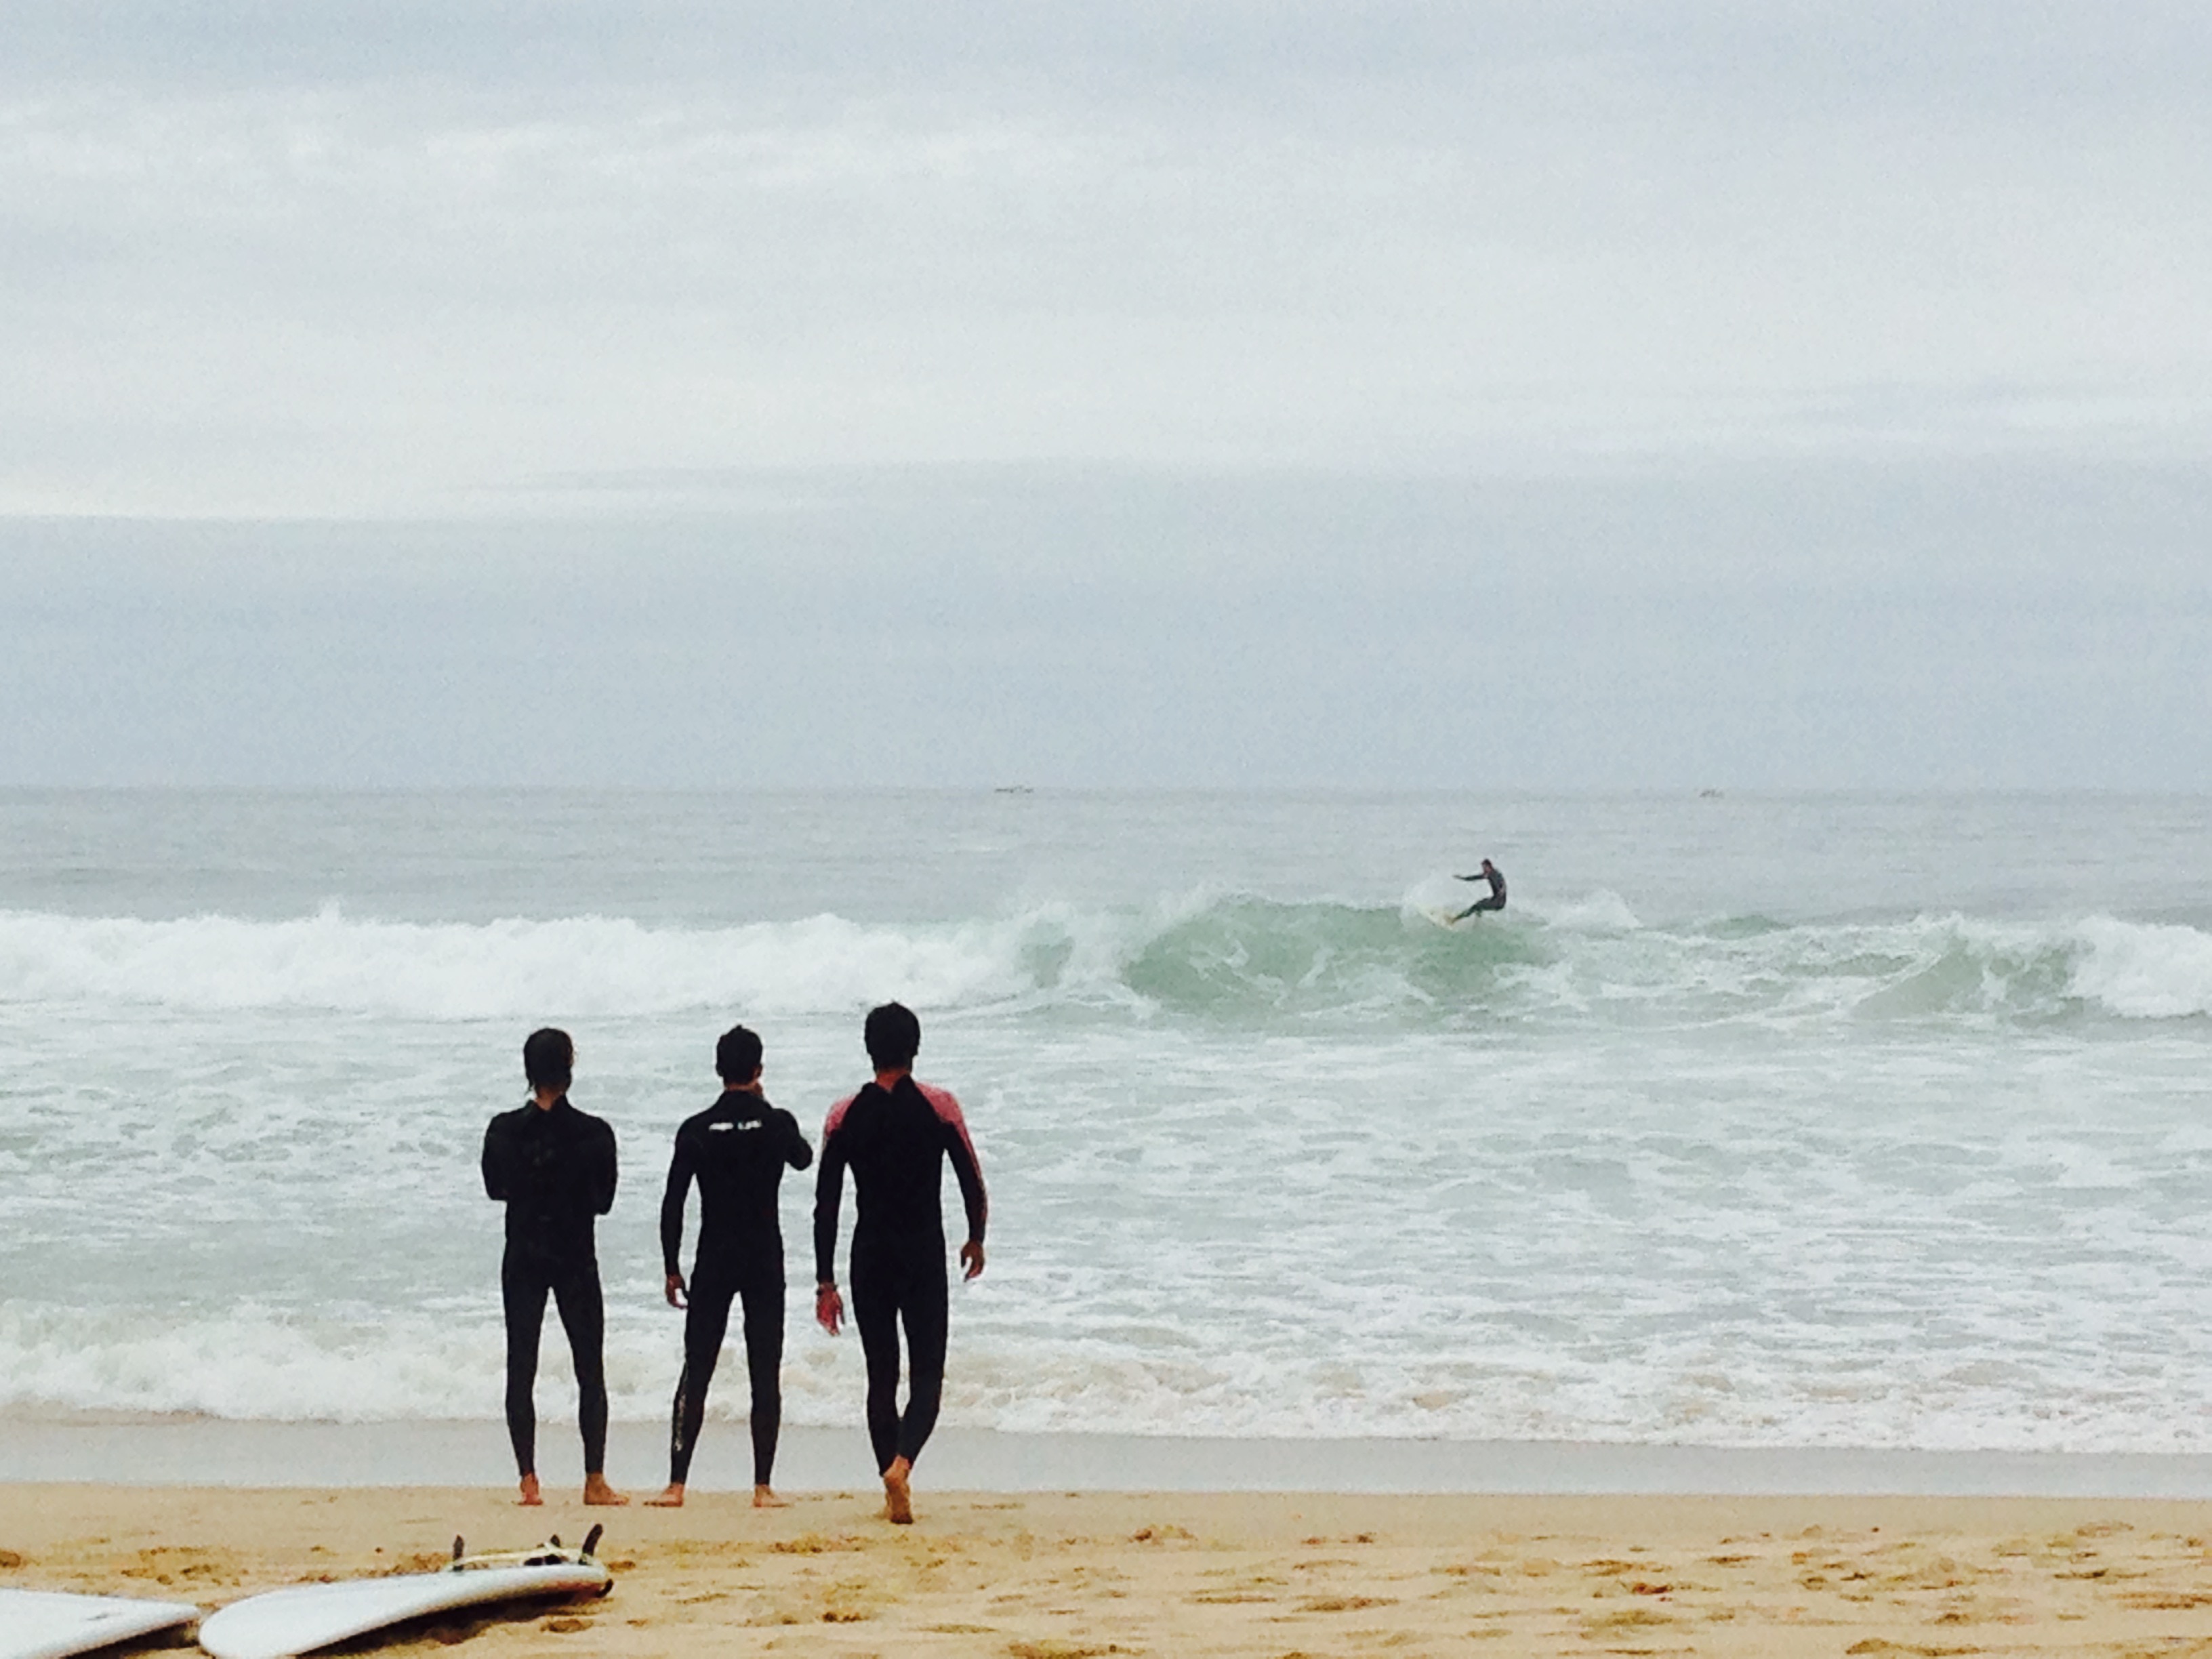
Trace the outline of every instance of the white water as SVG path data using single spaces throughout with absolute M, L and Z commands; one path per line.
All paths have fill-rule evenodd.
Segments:
M 858 1012 L 896 994 L 925 1014 L 924 1073 L 963 1095 L 994 1192 L 992 1270 L 957 1297 L 947 1421 L 1011 1430 L 2126 1451 L 2211 1449 L 2212 876 L 2203 804 L 1469 802 L 801 798 L 722 841 L 734 809 L 712 801 L 246 797 L 17 797 L 0 908 L 0 1407 L 339 1419 L 496 1417 L 498 1215 L 475 1182 L 483 1121 L 518 1097 L 520 1036 L 550 1020 L 579 1036 L 578 1103 L 617 1123 L 625 1186 L 601 1233 L 617 1416 L 658 1418 L 673 1382 L 678 1320 L 660 1304 L 653 1219 L 670 1131 L 710 1096 L 713 1035 L 742 1016 L 768 1037 L 769 1093 L 809 1126 L 858 1079 Z M 790 1421 L 842 1425 L 858 1413 L 858 1352 L 806 1328 L 794 1295 L 786 1386 Z M 1471 852 L 1497 855 L 1515 880 L 1512 911 L 1451 932 L 1430 922 Z M 804 1180 L 785 1192 L 793 1283 L 808 1279 Z M 2055 887 L 2037 861 L 2069 811 L 2073 864 Z M 549 1331 L 541 1409 L 566 1408 L 558 1331 Z
M 1641 1000 L 1681 1020 L 1715 1015 L 2054 1013 L 2070 1007 L 2148 1021 L 2212 1014 L 2212 933 L 2096 915 L 2040 923 L 1990 922 L 1954 914 L 1873 922 L 1643 927 L 1618 894 L 1601 892 L 1443 930 L 1416 896 L 1394 912 L 1194 893 L 1128 915 L 1052 904 L 1001 919 L 907 927 L 823 915 L 793 921 L 694 929 L 596 916 L 432 925 L 349 919 L 337 905 L 280 922 L 207 915 L 162 921 L 0 912 L 0 1006 L 100 1011 L 127 1006 L 205 1014 L 295 1009 L 428 1022 L 532 1018 L 549 1007 L 574 1018 L 679 1015 L 738 1006 L 768 1015 L 828 1015 L 865 1006 L 882 983 L 897 983 L 917 1008 L 968 1010 L 1055 1002 L 1162 1002 L 1201 1014 L 1291 1000 L 1413 1016 L 1436 1005 L 1439 988 L 1512 992 L 1484 1012 L 1589 1017 L 1604 1000 Z

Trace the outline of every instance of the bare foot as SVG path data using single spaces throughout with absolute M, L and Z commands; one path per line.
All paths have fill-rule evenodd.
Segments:
M 607 1506 L 620 1506 L 629 1504 L 628 1497 L 612 1489 L 602 1474 L 587 1473 L 584 1488 L 583 1501 L 587 1505 Z
M 911 1524 L 914 1519 L 909 1482 L 911 1469 L 910 1461 L 902 1456 L 895 1459 L 884 1474 L 883 1480 L 886 1496 L 886 1517 L 895 1524 Z
M 519 1486 L 520 1494 L 517 1504 L 521 1506 L 541 1506 L 543 1502 L 538 1478 L 533 1474 L 521 1476 Z
M 648 1506 L 674 1508 L 684 1506 L 685 1488 L 683 1482 L 672 1482 L 661 1494 L 643 1500 Z
M 760 1484 L 754 1488 L 752 1504 L 757 1509 L 763 1509 L 787 1507 L 787 1502 L 776 1494 L 769 1485 Z

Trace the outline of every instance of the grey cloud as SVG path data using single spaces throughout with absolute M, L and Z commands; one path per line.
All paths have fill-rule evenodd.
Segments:
M 1490 111 L 1496 144 L 1435 128 L 1407 141 L 1380 115 L 1317 143 L 1243 113 L 1198 108 L 1171 125 L 1117 125 L 1063 111 L 889 108 L 786 119 L 720 95 L 656 114 L 603 88 L 554 114 L 451 106 L 416 88 L 214 99 L 98 93 L 12 112 L 0 184 L 5 345 L 27 395 L 1 417 L 19 461 L 0 487 L 15 507 L 362 511 L 379 493 L 406 511 L 545 469 L 672 455 L 690 462 L 1073 456 L 1159 461 L 1463 465 L 1518 447 L 1887 441 L 2022 441 L 2015 411 L 2041 399 L 2098 444 L 2203 432 L 2212 349 L 2198 295 L 2212 258 L 2212 229 L 2176 205 L 2212 185 L 2212 151 L 2121 132 L 2096 151 L 1968 143 L 1937 129 L 1850 149 L 1589 119 L 1530 128 Z
M 2200 6 L 2161 0 L 2114 8 L 2072 0 L 1929 6 L 1906 0 L 1779 5 L 1756 0 L 1574 0 L 1539 7 L 1495 0 L 1163 0 L 1105 6 L 1070 0 L 1005 0 L 934 8 L 883 0 L 836 6 L 670 3 L 636 8 L 604 0 L 546 0 L 455 7 L 414 0 L 177 4 L 172 0 L 16 0 L 1 79 L 21 85 L 118 82 L 169 88 L 323 87 L 394 82 L 497 88 L 705 85 L 974 90 L 990 84 L 1051 86 L 1061 98 L 1231 97 L 1367 81 L 1471 89 L 1518 76 L 1568 72 L 1569 84 L 1613 78 L 1802 111 L 1990 103 L 2029 107 L 2201 101 L 2212 62 L 2212 24 Z
M 2206 786 L 2207 442 L 2212 441 L 2212 15 L 2198 5 L 1604 3 L 714 6 L 21 3 L 0 65 L 0 781 L 689 782 L 705 757 L 769 781 Z

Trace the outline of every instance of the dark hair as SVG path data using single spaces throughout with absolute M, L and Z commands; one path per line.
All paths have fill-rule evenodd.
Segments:
M 716 1050 L 717 1073 L 726 1084 L 740 1085 L 751 1082 L 760 1073 L 763 1047 L 758 1036 L 741 1024 L 733 1026 L 719 1039 Z
M 523 1056 L 526 1075 L 532 1087 L 566 1090 L 573 1080 L 574 1044 L 567 1032 L 553 1028 L 543 1028 L 532 1033 L 525 1042 Z
M 864 1025 L 864 1040 L 870 1059 L 878 1071 L 892 1071 L 909 1067 L 920 1047 L 921 1028 L 917 1017 L 903 1006 L 893 1001 L 870 1011 Z

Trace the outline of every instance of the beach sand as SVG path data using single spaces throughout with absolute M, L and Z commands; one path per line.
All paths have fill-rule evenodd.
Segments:
M 435 1567 L 460 1533 L 476 1550 L 518 1547 L 554 1532 L 574 1543 L 600 1519 L 616 1588 L 606 1599 L 410 1626 L 395 1642 L 345 1650 L 430 1654 L 457 1644 L 490 1655 L 990 1655 L 1041 1659 L 1112 1654 L 1254 1656 L 1657 1654 L 1854 1656 L 2212 1654 L 2212 1504 L 2045 1498 L 1400 1496 L 1256 1493 L 947 1493 L 919 1489 L 920 1524 L 896 1528 L 878 1519 L 879 1492 L 796 1493 L 788 1510 L 756 1512 L 741 1494 L 697 1494 L 684 1510 L 587 1510 L 564 1492 L 526 1513 L 498 1492 L 417 1487 L 304 1491 L 21 1483 L 0 1488 L 0 1585 L 192 1600 L 210 1608 L 253 1592 L 316 1579 Z

